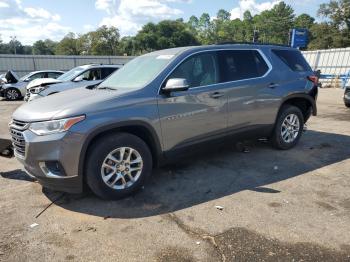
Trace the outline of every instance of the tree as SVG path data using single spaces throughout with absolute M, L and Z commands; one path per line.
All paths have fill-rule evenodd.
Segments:
M 33 45 L 33 54 L 38 55 L 54 55 L 55 53 L 55 49 L 57 45 L 57 43 L 49 39 L 47 39 L 43 41 L 41 40 L 36 41 Z
M 120 35 L 119 30 L 115 27 L 111 26 L 113 27 L 102 26 L 95 31 L 94 32 L 90 32 L 91 38 L 91 54 L 96 55 L 117 55 L 118 53 L 118 48 L 120 39 Z
M 321 4 L 319 9 L 318 11 L 318 15 L 321 16 L 326 17 L 331 19 L 332 24 L 342 30 L 345 26 L 347 28 L 346 29 L 350 30 L 350 0 L 333 0 L 326 4 Z
M 164 20 L 157 24 L 151 23 L 146 24 L 139 32 L 135 37 L 137 43 L 139 47 L 141 53 L 162 49 L 176 47 L 192 45 L 199 44 L 196 38 L 190 31 L 187 24 L 179 20 L 171 21 L 173 20 Z
M 293 27 L 294 17 L 294 11 L 291 6 L 288 5 L 283 2 L 279 2 L 270 10 L 263 11 L 260 15 L 256 15 L 253 19 L 255 27 L 258 29 L 263 38 L 265 42 L 269 42 L 279 44 L 287 44 L 289 36 L 289 30 Z
M 248 22 L 252 22 L 253 18 L 250 11 L 248 10 L 244 12 L 243 16 L 243 20 Z
M 220 9 L 217 13 L 217 20 L 222 21 L 226 21 L 230 20 L 231 14 L 227 11 L 223 9 Z
M 313 25 L 315 21 L 315 19 L 309 15 L 307 14 L 302 14 L 295 18 L 294 25 L 294 27 L 299 28 L 303 28 L 310 29 Z
M 73 32 L 69 33 L 57 44 L 56 48 L 55 53 L 61 55 L 80 55 L 82 52 L 82 47 L 79 41 L 78 42 L 78 38 Z

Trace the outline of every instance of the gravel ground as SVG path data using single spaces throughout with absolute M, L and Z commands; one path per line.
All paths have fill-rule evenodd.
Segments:
M 296 148 L 288 151 L 276 151 L 265 142 L 248 142 L 249 153 L 243 153 L 232 144 L 156 170 L 143 191 L 133 197 L 119 201 L 102 201 L 91 194 L 71 195 L 45 190 L 22 171 L 19 163 L 14 159 L 0 158 L 0 261 L 294 261 L 350 261 L 350 110 L 345 108 L 342 102 L 342 89 L 321 89 L 318 103 L 319 115 L 310 120 L 307 131 Z M 0 101 L 0 136 L 5 137 L 9 115 L 21 102 Z M 34 223 L 39 224 L 31 228 Z

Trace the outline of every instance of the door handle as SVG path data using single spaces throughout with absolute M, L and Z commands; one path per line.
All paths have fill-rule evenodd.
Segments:
M 271 83 L 270 83 L 268 87 L 272 89 L 273 89 L 279 86 L 279 84 Z
M 211 93 L 210 96 L 212 98 L 216 99 L 221 97 L 224 96 L 224 93 L 220 92 L 213 92 L 215 93 Z

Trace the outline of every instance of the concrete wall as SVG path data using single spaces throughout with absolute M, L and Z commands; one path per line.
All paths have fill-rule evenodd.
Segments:
M 304 51 L 303 54 L 306 59 L 314 70 L 321 70 L 321 74 L 327 74 L 338 75 L 345 74 L 350 71 L 350 48 L 341 48 L 337 49 L 318 50 L 314 51 Z
M 61 56 L 39 55 L 0 55 L 0 75 L 10 69 L 14 70 L 20 77 L 27 73 L 38 70 L 53 69 L 66 71 L 76 66 L 80 65 L 93 63 L 116 64 L 124 64 L 131 60 L 134 57 L 114 56 Z M 343 48 L 339 49 L 334 49 L 311 51 L 304 51 L 303 54 L 314 70 L 320 69 L 323 74 L 333 74 L 337 75 L 342 74 L 346 74 L 350 69 L 350 48 Z
M 14 70 L 18 75 L 20 77 L 30 72 L 40 70 L 45 70 L 49 69 L 56 70 L 68 71 L 74 67 L 81 65 L 95 63 L 102 64 L 124 64 L 131 60 L 134 57 L 116 56 L 74 56 L 32 55 L 8 55 L 0 54 L 0 75 L 8 70 Z

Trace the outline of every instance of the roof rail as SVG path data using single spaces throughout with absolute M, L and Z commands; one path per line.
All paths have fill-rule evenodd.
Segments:
M 218 45 L 222 45 L 237 44 L 254 45 L 270 45 L 286 47 L 290 47 L 291 46 L 287 45 L 272 43 L 268 43 L 252 42 L 242 42 L 228 41 L 224 41 L 226 42 L 220 42 L 215 44 Z

